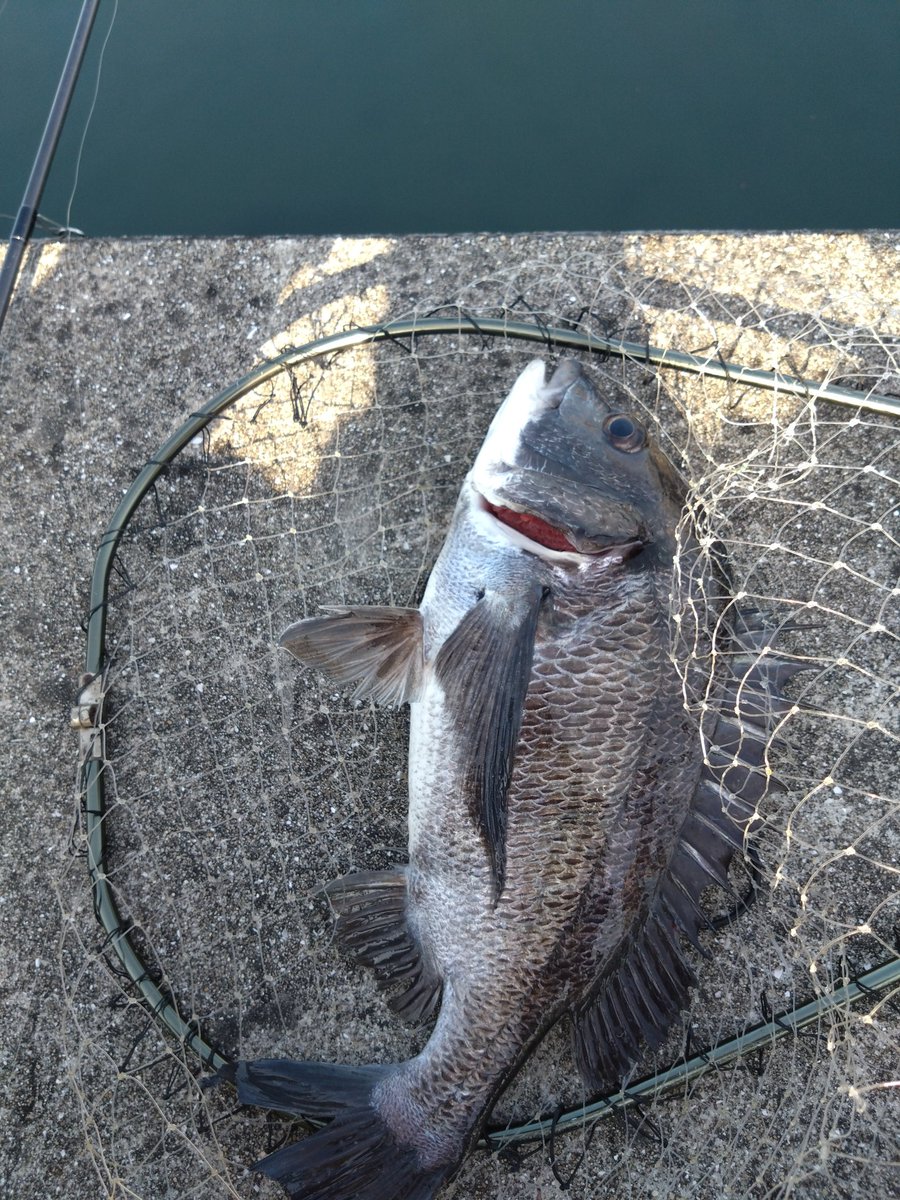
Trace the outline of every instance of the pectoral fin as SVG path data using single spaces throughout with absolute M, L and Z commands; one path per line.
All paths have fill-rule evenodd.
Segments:
M 496 896 L 500 896 L 505 878 L 507 794 L 531 670 L 537 621 L 546 590 L 537 585 L 523 596 L 512 600 L 497 593 L 486 593 L 465 616 L 440 649 L 435 664 L 437 677 L 444 689 L 457 732 L 467 760 L 464 785 L 474 821 L 483 836 L 493 872 Z
M 328 608 L 324 615 L 303 620 L 290 626 L 281 637 L 279 643 L 301 661 L 324 671 L 338 683 L 356 683 L 355 697 L 367 696 L 382 704 L 400 705 L 415 699 L 423 669 L 423 641 L 421 616 L 417 609 L 374 606 Z

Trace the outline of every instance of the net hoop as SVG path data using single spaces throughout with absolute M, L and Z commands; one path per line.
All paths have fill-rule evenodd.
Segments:
M 105 933 L 102 951 L 112 953 L 154 1018 L 213 1072 L 228 1064 L 229 1059 L 203 1036 L 196 1022 L 184 1020 L 173 995 L 157 985 L 134 946 L 128 926 L 120 914 L 107 869 L 105 762 L 103 705 L 107 692 L 106 621 L 110 579 L 118 546 L 138 506 L 173 460 L 233 404 L 268 380 L 300 363 L 372 343 L 410 339 L 433 335 L 500 337 L 543 344 L 549 350 L 570 349 L 617 357 L 648 366 L 664 367 L 814 401 L 820 400 L 891 416 L 900 416 L 900 398 L 846 388 L 728 362 L 716 356 L 702 356 L 604 337 L 593 332 L 494 318 L 476 318 L 460 313 L 452 317 L 427 316 L 353 328 L 294 347 L 268 360 L 213 397 L 182 424 L 144 465 L 119 503 L 99 543 L 92 575 L 84 675 L 71 719 L 80 739 L 79 790 L 84 820 L 89 878 L 95 914 Z M 722 1041 L 620 1091 L 539 1121 L 487 1130 L 478 1145 L 497 1151 L 525 1141 L 544 1140 L 558 1132 L 591 1123 L 681 1088 L 710 1071 L 773 1046 L 779 1040 L 819 1020 L 828 1011 L 877 995 L 900 983 L 899 954 L 856 978 L 844 978 L 841 986 Z

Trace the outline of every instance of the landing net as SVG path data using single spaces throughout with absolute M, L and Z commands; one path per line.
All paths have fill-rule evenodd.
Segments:
M 624 268 L 608 266 L 598 287 L 586 257 L 526 297 L 503 275 L 463 288 L 451 307 L 373 325 L 362 302 L 339 304 L 303 329 L 302 352 L 283 352 L 191 418 L 156 454 L 123 501 L 98 552 L 88 636 L 87 681 L 78 708 L 87 859 L 103 933 L 73 922 L 65 932 L 71 998 L 65 1034 L 90 1153 L 108 1193 L 150 1198 L 280 1195 L 245 1167 L 299 1128 L 236 1103 L 230 1089 L 202 1091 L 198 1076 L 230 1057 L 282 1056 L 352 1062 L 399 1061 L 419 1051 L 428 1031 L 401 1026 L 372 980 L 335 946 L 320 885 L 347 871 L 385 867 L 404 859 L 407 715 L 354 700 L 276 648 L 285 626 L 332 603 L 416 604 L 443 539 L 457 493 L 497 405 L 531 357 L 580 356 L 603 391 L 638 413 L 688 477 L 695 509 L 725 546 L 740 602 L 771 614 L 781 647 L 815 667 L 785 685 L 797 708 L 784 717 L 770 759 L 786 789 L 761 803 L 759 899 L 744 917 L 708 938 L 691 1008 L 618 1097 L 585 1097 L 569 1057 L 567 1029 L 554 1030 L 494 1110 L 490 1146 L 501 1154 L 472 1153 L 447 1196 L 541 1197 L 568 1180 L 575 1197 L 887 1195 L 897 1185 L 900 806 L 897 684 L 900 443 L 893 350 L 863 322 L 814 319 L 673 281 L 668 305 L 645 303 Z

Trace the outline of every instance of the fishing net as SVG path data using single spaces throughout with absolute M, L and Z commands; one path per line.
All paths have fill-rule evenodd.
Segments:
M 319 886 L 347 871 L 385 867 L 404 859 L 407 714 L 356 700 L 276 648 L 283 628 L 327 603 L 416 604 L 443 539 L 460 484 L 498 403 L 531 357 L 580 356 L 603 392 L 640 414 L 686 476 L 709 554 L 721 538 L 740 605 L 765 612 L 776 650 L 812 667 L 784 686 L 795 704 L 781 718 L 767 758 L 784 786 L 761 801 L 756 903 L 727 929 L 707 935 L 691 1007 L 657 1051 L 645 1053 L 622 1097 L 585 1097 L 569 1056 L 567 1028 L 554 1029 L 495 1108 L 492 1149 L 472 1152 L 447 1196 L 548 1197 L 566 1183 L 575 1197 L 884 1196 L 897 1186 L 898 951 L 900 834 L 897 704 L 899 424 L 876 399 L 899 388 L 884 306 L 860 284 L 794 284 L 789 253 L 779 279 L 758 280 L 757 243 L 690 239 L 625 239 L 623 255 L 538 258 L 438 291 L 378 341 L 351 331 L 386 320 L 390 299 L 376 287 L 342 298 L 293 324 L 261 357 L 315 342 L 308 354 L 285 357 L 196 417 L 155 457 L 103 545 L 109 585 L 94 597 L 89 657 L 103 672 L 80 696 L 81 772 L 93 882 L 106 930 L 74 918 L 63 932 L 68 1000 L 63 1037 L 90 1155 L 104 1194 L 146 1198 L 281 1195 L 247 1165 L 302 1129 L 277 1115 L 239 1107 L 231 1089 L 201 1090 L 199 1076 L 226 1055 L 388 1063 L 417 1053 L 428 1030 L 402 1026 L 369 976 L 340 953 Z M 704 631 L 716 617 L 686 605 L 677 587 L 672 615 Z M 661 366 L 652 348 L 692 354 L 695 361 Z M 736 889 L 746 892 L 751 871 L 743 859 L 732 869 Z M 740 367 L 781 373 L 781 382 L 752 377 Z M 728 907 L 710 895 L 711 916 Z

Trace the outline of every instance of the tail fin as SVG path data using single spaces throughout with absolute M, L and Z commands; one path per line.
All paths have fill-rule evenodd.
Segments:
M 417 1147 L 398 1141 L 377 1110 L 372 1093 L 377 1083 L 396 1068 L 389 1066 L 352 1066 L 274 1059 L 237 1062 L 221 1069 L 218 1077 L 236 1084 L 240 1102 L 330 1122 L 324 1129 L 278 1150 L 253 1165 L 255 1170 L 282 1184 L 292 1200 L 430 1200 L 455 1167 L 453 1162 L 437 1168 L 420 1166 Z

